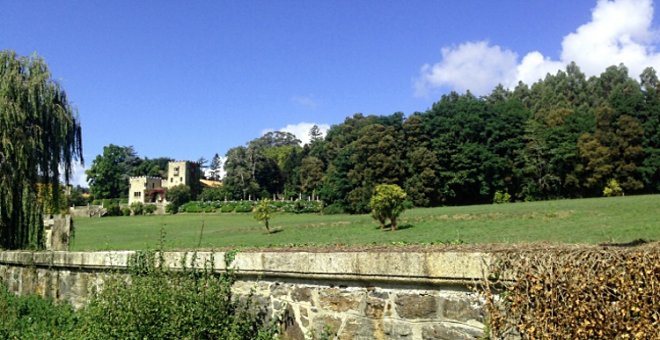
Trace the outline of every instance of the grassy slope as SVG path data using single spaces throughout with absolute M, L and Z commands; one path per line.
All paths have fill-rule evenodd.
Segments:
M 185 214 L 161 216 L 112 217 L 98 219 L 76 218 L 75 223 L 76 233 L 73 250 L 101 250 L 154 248 L 158 244 L 161 227 L 166 231 L 165 246 L 170 249 L 197 248 L 202 223 L 205 227 L 200 247 L 207 248 L 304 244 L 363 244 L 400 242 L 415 243 L 445 242 L 459 240 L 469 243 L 508 243 L 541 241 L 573 243 L 627 242 L 639 238 L 660 240 L 660 195 L 551 201 L 497 205 L 487 205 L 417 209 L 406 211 L 400 220 L 401 230 L 394 232 L 385 232 L 377 229 L 377 224 L 367 215 L 300 215 L 278 214 L 270 223 L 281 232 L 270 234 L 249 214 Z

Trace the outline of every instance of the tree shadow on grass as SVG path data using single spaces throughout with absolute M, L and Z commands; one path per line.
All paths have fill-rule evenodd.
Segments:
M 284 230 L 280 228 L 274 229 L 276 228 L 272 229 L 269 233 L 268 231 L 267 234 L 274 234 L 279 233 L 283 231 Z
M 414 227 L 414 225 L 410 224 L 402 224 L 404 225 L 399 225 L 396 230 L 402 230 L 409 229 Z M 391 224 L 387 224 L 384 228 L 382 228 L 383 231 L 392 231 Z M 374 229 L 381 229 L 381 228 L 382 227 L 378 226 Z

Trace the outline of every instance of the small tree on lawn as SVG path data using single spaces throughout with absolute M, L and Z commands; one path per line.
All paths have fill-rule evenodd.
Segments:
M 256 220 L 263 222 L 266 228 L 268 233 L 270 233 L 269 225 L 269 221 L 271 218 L 274 210 L 269 199 L 264 199 L 257 203 L 253 209 L 253 215 Z
M 624 194 L 623 190 L 620 185 L 616 179 L 610 179 L 607 183 L 607 184 L 603 191 L 603 195 L 606 197 L 621 196 Z
M 397 218 L 404 210 L 404 202 L 407 196 L 404 190 L 397 185 L 393 184 L 381 184 L 375 187 L 374 193 L 370 200 L 370 207 L 372 211 L 372 216 L 379 221 L 381 229 L 385 228 L 385 223 L 388 218 L 390 221 L 392 231 L 397 229 Z
M 190 201 L 191 199 L 191 189 L 187 186 L 182 184 L 169 188 L 166 194 L 166 198 L 170 205 L 170 212 L 174 213 L 174 214 L 178 212 L 178 208 L 182 205 Z

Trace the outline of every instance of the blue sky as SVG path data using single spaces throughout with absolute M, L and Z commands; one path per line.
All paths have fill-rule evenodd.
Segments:
M 261 135 L 265 131 L 285 128 L 304 135 L 312 122 L 323 126 L 336 125 L 355 112 L 383 115 L 401 111 L 407 114 L 428 109 L 445 92 L 469 88 L 481 96 L 499 82 L 508 86 L 520 80 L 531 82 L 575 59 L 588 75 L 601 73 L 606 66 L 624 61 L 635 76 L 647 65 L 660 69 L 660 58 L 654 49 L 659 38 L 651 0 L 581 1 L 176 1 L 6 1 L 0 14 L 0 49 L 11 49 L 24 56 L 37 52 L 49 65 L 54 78 L 61 83 L 80 114 L 87 167 L 106 144 L 133 145 L 140 156 L 185 159 L 209 158 Z

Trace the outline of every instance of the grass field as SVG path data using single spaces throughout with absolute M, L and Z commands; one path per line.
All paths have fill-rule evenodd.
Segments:
M 628 242 L 637 239 L 660 240 L 660 195 L 549 201 L 539 202 L 416 209 L 405 211 L 400 220 L 400 230 L 393 232 L 381 231 L 369 215 L 355 215 L 277 214 L 270 222 L 277 232 L 270 234 L 265 233 L 265 228 L 248 214 L 180 214 L 176 215 L 91 218 L 76 218 L 73 250 L 106 250 L 155 248 L 159 242 L 161 228 L 165 231 L 165 248 L 172 249 L 306 245 L 420 243 L 443 243 L 460 241 L 467 243 L 513 243 L 542 241 L 568 243 Z M 204 229 L 200 240 L 202 225 Z

